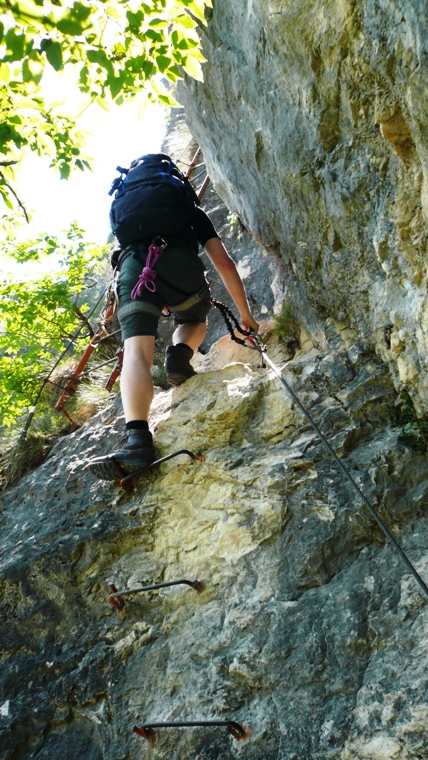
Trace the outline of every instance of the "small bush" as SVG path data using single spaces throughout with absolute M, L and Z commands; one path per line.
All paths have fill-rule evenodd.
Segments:
M 298 330 L 298 325 L 292 313 L 291 307 L 289 303 L 284 301 L 279 313 L 273 315 L 273 332 L 278 338 L 280 342 L 287 346 L 292 358 L 300 346 Z
M 399 395 L 394 408 L 392 422 L 394 426 L 401 427 L 401 433 L 399 438 L 399 442 L 415 451 L 426 452 L 428 448 L 428 416 L 418 418 L 414 406 L 413 402 L 407 390 L 402 390 Z

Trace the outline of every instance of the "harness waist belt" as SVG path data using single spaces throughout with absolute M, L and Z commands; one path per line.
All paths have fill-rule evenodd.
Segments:
M 151 302 L 142 300 L 136 300 L 119 307 L 117 314 L 119 319 L 136 312 L 148 313 L 160 317 L 162 313 L 162 308 Z M 209 290 L 208 285 L 204 284 L 198 291 L 190 295 L 183 301 L 173 305 L 167 304 L 166 305 L 170 311 L 175 312 L 186 311 L 201 301 Z
M 184 301 L 178 303 L 173 305 L 167 304 L 167 307 L 173 312 L 185 311 L 201 301 L 209 290 L 208 284 L 204 282 L 204 285 L 196 292 L 187 297 Z
M 147 301 L 140 301 L 132 301 L 129 303 L 119 307 L 117 311 L 117 315 L 119 320 L 124 317 L 137 312 L 141 312 L 146 313 L 153 314 L 158 317 L 160 317 L 162 313 L 162 309 L 156 305 Z

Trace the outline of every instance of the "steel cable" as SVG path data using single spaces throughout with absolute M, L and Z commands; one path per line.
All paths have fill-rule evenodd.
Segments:
M 428 587 L 411 562 L 404 551 L 368 500 L 356 481 L 333 449 L 331 445 L 291 387 L 283 377 L 280 371 L 267 354 L 267 350 L 260 336 L 252 331 L 246 331 L 241 328 L 235 316 L 224 304 L 212 299 L 212 303 L 222 314 L 231 337 L 234 341 L 251 349 L 257 349 L 263 358 L 278 378 L 292 399 L 306 418 L 319 438 L 322 442 L 341 471 L 355 490 L 377 524 L 400 557 L 406 567 L 414 577 L 424 594 L 428 597 Z M 247 338 L 241 339 L 234 335 L 233 322 L 237 330 Z

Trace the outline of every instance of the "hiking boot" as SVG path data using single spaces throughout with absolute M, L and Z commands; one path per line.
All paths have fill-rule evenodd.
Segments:
M 151 432 L 147 430 L 140 430 L 132 429 L 127 431 L 127 440 L 121 449 L 114 453 L 93 459 L 87 466 L 93 475 L 103 480 L 118 480 L 149 465 L 156 460 L 156 456 L 153 446 L 153 441 Z
M 168 346 L 166 350 L 165 367 L 166 379 L 169 384 L 174 386 L 178 386 L 194 375 L 197 374 L 191 365 L 190 360 L 193 356 L 194 352 L 187 344 L 181 343 L 180 344 Z

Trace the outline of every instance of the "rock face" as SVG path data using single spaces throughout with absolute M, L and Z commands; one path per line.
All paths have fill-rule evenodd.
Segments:
M 156 394 L 151 421 L 159 456 L 184 448 L 204 455 L 194 464 L 185 455 L 167 462 L 128 492 L 94 479 L 84 465 L 120 441 L 123 420 L 118 399 L 80 430 L 59 441 L 44 464 L 3 496 L 0 533 L 0 749 L 5 760 L 136 760 L 142 756 L 166 760 L 424 760 L 428 755 L 427 600 L 272 370 L 258 366 L 258 355 L 221 337 L 206 355 L 193 358 L 199 373 L 179 388 Z M 426 275 L 427 157 L 427 21 L 424 3 L 404 0 L 359 3 L 343 0 L 217 0 L 205 35 L 205 84 L 187 83 L 181 93 L 192 132 L 200 142 L 217 191 L 248 229 L 234 236 L 214 195 L 208 206 L 243 275 L 257 317 L 266 316 L 286 298 L 300 327 L 294 357 L 278 337 L 267 337 L 268 353 L 424 579 L 428 581 L 428 483 L 426 424 L 413 414 L 427 411 Z M 153 748 L 130 728 L 148 722 L 234 719 L 250 730 L 240 743 L 222 728 L 160 729 Z M 122 613 L 108 605 L 108 580 L 121 590 L 182 579 L 203 581 L 202 591 L 183 585 L 127 596 Z M 397 392 L 408 391 L 406 411 L 397 417 Z M 213 318 L 211 340 L 225 331 Z
M 180 92 L 190 127 L 203 148 L 211 176 L 222 198 L 264 246 L 280 254 L 286 264 L 288 296 L 313 336 L 322 343 L 323 323 L 326 315 L 359 330 L 388 365 L 397 387 L 406 386 L 420 412 L 428 410 L 427 309 L 426 267 L 428 200 L 428 18 L 423 0 L 383 0 L 377 3 L 359 3 L 349 0 L 216 0 L 204 37 L 205 83 L 189 82 Z
M 180 760 L 245 758 L 249 760 L 340 760 L 425 758 L 428 752 L 426 670 L 428 608 L 414 581 L 350 489 L 310 427 L 271 371 L 258 367 L 257 354 L 236 346 L 226 336 L 198 361 L 199 374 L 179 388 L 155 396 L 152 423 L 160 456 L 184 447 L 204 454 L 204 461 L 193 464 L 185 456 L 167 462 L 129 493 L 95 479 L 83 468 L 88 457 L 108 450 L 119 440 L 122 423 L 118 401 L 78 431 L 60 441 L 45 464 L 4 496 L 1 533 L 1 642 L 0 709 L 2 756 L 10 760 L 73 758 L 113 760 L 146 757 Z M 326 328 L 327 350 L 321 351 L 302 333 L 302 349 L 284 366 L 285 350 L 271 337 L 267 349 L 379 513 L 394 532 L 422 575 L 428 577 L 426 502 L 428 495 L 426 457 L 399 443 L 400 430 L 389 425 L 395 394 L 387 367 L 373 357 L 355 332 L 331 323 Z M 130 730 L 133 723 L 211 719 L 235 720 L 251 729 L 251 736 L 239 743 L 222 728 L 160 730 L 154 749 Z M 109 579 L 121 589 L 184 578 L 204 581 L 202 592 L 184 585 L 127 597 L 124 614 L 116 612 L 107 601 Z

